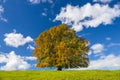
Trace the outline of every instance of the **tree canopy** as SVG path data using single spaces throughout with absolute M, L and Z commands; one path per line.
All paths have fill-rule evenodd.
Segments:
M 88 67 L 89 63 L 89 61 L 88 54 L 87 54 L 89 50 L 88 41 L 80 37 L 76 36 L 76 34 L 74 30 L 69 28 L 67 25 L 63 24 L 61 24 L 61 25 L 50 28 L 50 29 L 43 32 L 37 37 L 35 42 L 36 46 L 36 47 L 33 52 L 34 55 L 37 59 L 37 63 L 36 67 L 56 67 L 59 69 L 57 70 L 62 70 L 62 68 L 69 68 L 84 67 Z

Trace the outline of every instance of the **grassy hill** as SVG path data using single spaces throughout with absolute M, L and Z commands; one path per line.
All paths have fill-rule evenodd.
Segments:
M 120 80 L 120 70 L 115 70 L 111 71 L 107 70 L 80 70 L 82 71 L 78 70 L 79 71 L 75 70 L 71 70 L 73 71 L 0 71 L 0 80 Z

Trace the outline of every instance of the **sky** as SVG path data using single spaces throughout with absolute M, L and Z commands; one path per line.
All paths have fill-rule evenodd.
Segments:
M 0 70 L 39 70 L 42 68 L 37 68 L 35 67 L 36 63 L 36 59 L 33 55 L 32 51 L 36 48 L 34 43 L 36 38 L 44 31 L 49 29 L 54 26 L 57 26 L 61 24 L 65 24 L 69 25 L 69 27 L 75 30 L 77 36 L 82 37 L 89 41 L 90 50 L 88 54 L 89 60 L 90 58 L 90 63 L 88 68 L 76 68 L 80 70 L 87 69 L 100 69 L 115 70 L 120 69 L 120 25 L 120 0 L 0 0 Z

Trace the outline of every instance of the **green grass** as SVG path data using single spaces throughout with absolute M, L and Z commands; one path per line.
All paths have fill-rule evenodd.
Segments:
M 120 70 L 115 70 L 111 71 L 107 70 L 80 70 L 76 71 L 78 70 L 69 71 L 65 70 L 67 71 L 0 71 L 0 80 L 120 80 Z

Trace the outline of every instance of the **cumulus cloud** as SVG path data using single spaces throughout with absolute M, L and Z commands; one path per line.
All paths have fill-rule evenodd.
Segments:
M 39 4 L 40 2 L 40 0 L 27 0 L 32 4 Z
M 27 57 L 24 57 L 25 60 L 36 60 L 36 58 L 31 56 Z
M 6 65 L 0 66 L 0 70 L 22 70 L 29 69 L 31 65 L 26 61 L 25 61 L 24 57 L 23 57 L 19 55 L 15 55 L 17 54 L 13 51 L 9 52 L 11 53 L 5 54 L 1 54 L 0 52 L 0 64 L 4 63 Z
M 7 19 L 2 16 L 3 12 L 4 14 L 4 9 L 2 5 L 0 5 L 0 20 L 6 22 L 7 22 Z
M 100 53 L 105 50 L 104 47 L 104 45 L 99 43 L 98 43 L 96 44 L 95 44 L 91 46 L 91 50 L 92 50 L 94 54 Z
M 120 59 L 120 55 L 116 56 L 112 54 L 108 54 L 110 55 L 105 56 L 102 58 L 100 58 L 96 60 L 92 60 L 91 59 L 90 64 L 88 68 L 77 68 L 79 70 L 87 70 L 98 69 L 102 69 L 113 70 L 120 69 L 120 61 L 119 63 Z M 76 70 L 76 68 L 74 69 Z M 72 68 L 72 70 L 73 70 L 73 69 Z
M 7 33 L 3 36 L 5 36 L 4 43 L 5 41 L 6 45 L 14 47 L 18 48 L 17 47 L 25 45 L 25 44 L 33 41 L 33 39 L 29 36 L 28 35 L 25 39 L 21 33 L 16 33 L 16 31 L 15 31 L 11 33 Z
M 93 2 L 98 2 L 105 3 L 109 3 L 113 0 L 93 0 Z
M 0 55 L 0 63 L 4 63 L 7 62 L 6 56 L 1 54 Z
M 113 20 L 117 17 L 120 17 L 120 9 L 118 5 L 114 5 L 114 7 L 110 7 L 109 5 L 102 5 L 95 3 L 97 4 L 92 5 L 89 3 L 85 4 L 85 5 L 81 7 L 77 6 L 73 6 L 69 4 L 65 7 L 62 8 L 59 14 L 57 14 L 56 18 L 52 21 L 61 21 L 62 23 L 70 25 L 74 29 L 77 31 L 79 31 L 83 30 L 83 27 L 89 28 L 90 27 L 95 28 L 99 26 L 101 24 L 105 25 L 112 24 Z
M 51 0 L 28 0 L 31 4 L 35 4 L 44 3 L 48 2 L 49 3 L 53 3 L 53 1 Z
M 34 50 L 36 48 L 32 46 L 33 45 L 28 45 L 27 49 Z
M 89 65 L 88 69 L 120 69 L 120 61 L 119 63 L 120 59 L 120 55 L 118 56 L 116 56 L 112 54 L 111 54 L 107 56 L 105 56 L 102 58 L 96 60 L 92 60 L 90 63 L 90 67 Z
M 44 12 L 40 15 L 45 16 L 46 16 L 48 15 Z

